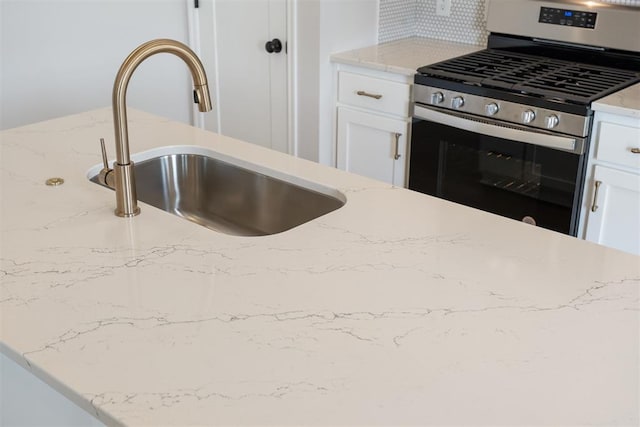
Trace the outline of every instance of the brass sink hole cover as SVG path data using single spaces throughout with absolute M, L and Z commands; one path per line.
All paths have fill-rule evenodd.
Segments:
M 59 186 L 63 184 L 65 179 L 57 177 L 53 177 L 46 180 L 45 183 L 48 186 Z

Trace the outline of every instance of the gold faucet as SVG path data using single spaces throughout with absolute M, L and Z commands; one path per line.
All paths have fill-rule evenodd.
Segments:
M 168 39 L 156 39 L 145 43 L 136 48 L 125 60 L 119 70 L 114 83 L 112 98 L 116 149 L 116 161 L 114 165 L 113 183 L 116 195 L 116 206 L 115 215 L 122 217 L 131 217 L 139 214 L 140 210 L 137 204 L 137 198 L 133 163 L 130 159 L 126 105 L 126 93 L 129 81 L 136 68 L 146 59 L 155 54 L 164 52 L 174 54 L 183 60 L 190 69 L 194 83 L 194 102 L 198 103 L 200 112 L 211 111 L 212 107 L 206 74 L 201 62 L 193 51 L 182 43 Z M 106 179 L 108 170 L 100 175 Z

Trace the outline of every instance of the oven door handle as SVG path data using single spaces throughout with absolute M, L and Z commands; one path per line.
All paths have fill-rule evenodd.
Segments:
M 584 154 L 584 140 L 576 138 L 560 136 L 500 126 L 473 120 L 458 116 L 441 112 L 415 105 L 414 116 L 418 118 L 488 136 L 526 143 L 571 152 L 577 154 Z

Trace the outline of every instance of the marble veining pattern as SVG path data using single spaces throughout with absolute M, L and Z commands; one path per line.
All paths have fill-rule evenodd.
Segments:
M 0 178 L 2 194 L 0 240 L 0 350 L 108 425 L 434 425 L 451 424 L 464 425 L 633 425 L 640 422 L 640 264 L 637 257 L 277 153 L 131 110 L 131 147 L 136 152 L 182 140 L 342 191 L 348 200 L 344 208 L 287 232 L 267 237 L 243 238 L 216 233 L 143 204 L 141 216 L 126 221 L 113 215 L 114 194 L 86 180 L 87 169 L 100 162 L 97 139 L 111 134 L 110 110 L 100 110 L 2 132 Z M 42 183 L 50 176 L 64 176 L 65 185 L 51 189 Z

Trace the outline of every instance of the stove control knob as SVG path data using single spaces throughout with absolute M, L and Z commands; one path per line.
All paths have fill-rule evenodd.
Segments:
M 554 114 L 547 116 L 545 120 L 545 124 L 547 129 L 552 129 L 556 127 L 559 123 L 559 121 L 560 121 L 558 116 Z
M 458 109 L 464 106 L 464 98 L 461 96 L 457 96 L 453 98 L 451 104 L 454 109 Z
M 442 92 L 434 92 L 431 96 L 431 103 L 434 104 L 439 104 L 443 102 L 444 100 L 444 96 Z
M 534 111 L 529 109 L 522 113 L 522 119 L 525 124 L 528 124 L 532 122 L 536 117 L 536 115 Z
M 486 105 L 485 106 L 485 111 L 486 115 L 491 116 L 492 116 L 498 113 L 499 109 L 499 107 L 497 103 L 490 103 Z

